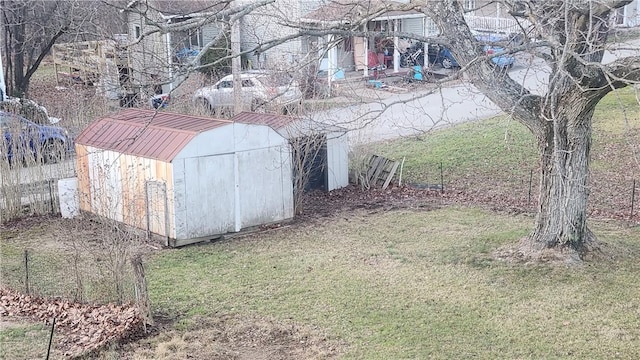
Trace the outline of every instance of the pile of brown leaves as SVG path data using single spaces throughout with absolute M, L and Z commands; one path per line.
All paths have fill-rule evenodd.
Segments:
M 53 299 L 24 295 L 12 290 L 0 289 L 0 317 L 25 317 L 51 324 L 54 317 L 56 320 L 54 336 L 56 348 L 61 350 L 65 356 L 74 357 L 99 349 L 108 344 L 128 337 L 141 331 L 142 325 L 142 319 L 136 307 L 132 305 L 117 305 L 113 304 L 101 305 L 96 305 L 75 303 L 58 299 Z

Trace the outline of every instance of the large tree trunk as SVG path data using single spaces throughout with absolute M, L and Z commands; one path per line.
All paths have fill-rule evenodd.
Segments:
M 595 238 L 587 226 L 587 204 L 589 193 L 589 162 L 591 142 L 591 127 L 594 108 L 593 99 L 586 98 L 570 86 L 562 90 L 563 94 L 559 94 L 554 97 L 556 106 L 552 104 L 547 116 L 544 137 L 539 139 L 539 151 L 541 158 L 540 194 L 535 228 L 528 239 L 536 248 L 553 248 L 584 253 Z

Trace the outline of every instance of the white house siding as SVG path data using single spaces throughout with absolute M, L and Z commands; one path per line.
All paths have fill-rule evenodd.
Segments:
M 329 191 L 348 186 L 349 182 L 348 175 L 348 154 L 349 150 L 348 145 L 348 139 L 346 133 L 332 133 L 327 135 L 327 170 L 328 182 L 327 186 Z
M 401 31 L 413 34 L 422 36 L 424 33 L 424 21 L 422 16 L 418 18 L 407 18 L 401 20 L 401 27 L 402 25 Z
M 203 46 L 207 44 L 216 38 L 216 37 L 221 31 L 219 26 L 215 23 L 211 24 L 208 24 L 204 26 L 201 30 L 202 32 Z
M 635 0 L 628 4 L 624 7 L 623 14 L 623 18 L 621 26 L 633 27 L 640 26 L 640 0 Z
M 168 64 L 166 34 L 155 33 L 144 37 L 137 43 L 131 46 L 130 55 L 133 72 L 132 76 L 134 81 L 137 85 L 148 85 L 158 81 L 167 81 L 169 76 L 168 71 Z M 128 12 L 128 22 L 130 41 L 136 41 L 136 26 L 140 26 L 141 35 L 154 28 L 146 23 L 148 22 L 138 14 L 133 12 Z M 151 79 L 157 75 L 158 79 Z
M 294 34 L 299 30 L 295 28 L 298 24 L 298 20 L 306 14 L 318 8 L 325 1 L 319 0 L 276 0 L 275 3 L 257 9 L 242 19 L 241 26 L 241 46 L 243 51 L 249 50 L 267 41 L 281 38 L 285 36 Z M 285 69 L 290 65 L 295 65 L 305 54 L 301 38 L 295 38 L 264 51 L 259 54 L 249 54 L 253 68 L 266 68 Z M 242 4 L 251 4 L 253 0 L 243 0 Z M 287 23 L 292 23 L 294 27 L 286 26 Z

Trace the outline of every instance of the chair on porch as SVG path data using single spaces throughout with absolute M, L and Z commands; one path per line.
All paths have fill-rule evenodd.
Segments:
M 387 76 L 386 72 L 387 66 L 379 60 L 378 54 L 372 51 L 368 51 L 367 63 L 368 69 L 373 74 L 369 76 L 375 79 L 379 79 L 381 77 L 385 77 Z

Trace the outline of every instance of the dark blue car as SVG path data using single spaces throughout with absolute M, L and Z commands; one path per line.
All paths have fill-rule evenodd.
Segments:
M 492 55 L 491 61 L 501 68 L 509 68 L 513 67 L 515 60 L 513 55 L 506 53 L 505 49 L 498 45 L 502 39 L 496 36 L 488 35 L 477 35 L 476 37 L 480 42 L 484 44 L 483 49 L 487 55 Z M 443 68 L 448 69 L 460 67 L 453 55 L 448 48 L 440 45 L 429 46 L 429 63 L 441 65 Z
M 3 136 L 0 139 L 0 161 L 7 161 L 12 164 L 16 161 L 26 161 L 31 159 L 41 161 L 48 163 L 53 163 L 62 160 L 69 151 L 72 145 L 67 131 L 60 127 L 37 124 L 18 115 L 6 112 L 0 111 L 0 130 Z

